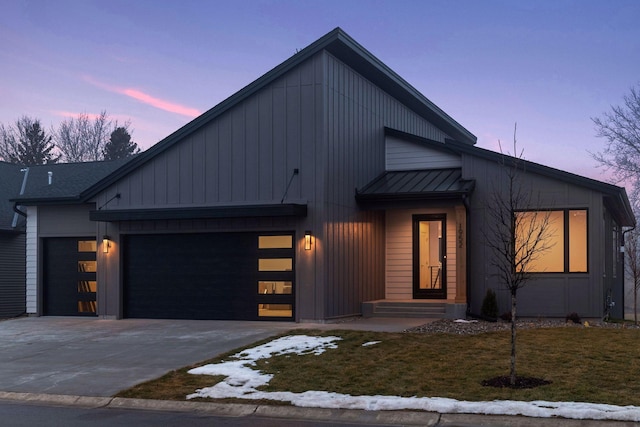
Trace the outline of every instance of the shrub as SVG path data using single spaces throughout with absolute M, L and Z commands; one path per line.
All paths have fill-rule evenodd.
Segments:
M 566 322 L 572 321 L 572 322 L 577 324 L 581 324 L 581 319 L 579 315 L 575 312 L 572 312 L 566 316 Z
M 507 322 L 511 322 L 512 320 L 512 315 L 511 311 L 509 311 L 504 313 L 499 317 L 503 320 Z
M 481 315 L 486 318 L 491 319 L 496 319 L 498 315 L 498 309 L 497 300 L 495 292 L 491 289 L 487 289 L 487 291 L 482 303 L 481 310 Z

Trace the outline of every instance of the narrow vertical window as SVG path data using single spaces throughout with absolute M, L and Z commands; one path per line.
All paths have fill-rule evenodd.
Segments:
M 586 210 L 570 210 L 568 219 L 569 227 L 569 272 L 587 272 L 587 214 Z

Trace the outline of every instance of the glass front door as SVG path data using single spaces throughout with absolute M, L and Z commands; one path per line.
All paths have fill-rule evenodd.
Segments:
M 417 299 L 446 299 L 446 238 L 445 227 L 446 219 L 445 215 L 413 215 L 413 297 Z

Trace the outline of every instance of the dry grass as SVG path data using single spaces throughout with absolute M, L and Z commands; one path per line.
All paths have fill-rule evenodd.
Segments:
M 553 383 L 538 388 L 517 390 L 482 387 L 483 380 L 508 373 L 510 344 L 508 332 L 496 332 L 470 336 L 439 334 L 398 334 L 350 331 L 297 331 L 292 333 L 323 336 L 336 334 L 344 339 L 338 343 L 338 349 L 325 351 L 322 355 L 280 356 L 258 362 L 258 369 L 275 375 L 265 390 L 301 392 L 308 390 L 322 390 L 357 395 L 438 396 L 472 401 L 501 399 L 567 401 L 583 401 L 624 405 L 640 405 L 640 330 L 590 328 L 551 328 L 518 331 L 518 374 L 546 379 Z M 121 393 L 120 397 L 129 397 L 182 400 L 196 389 L 215 384 L 223 378 L 188 374 L 184 368 Z M 368 341 L 382 341 L 375 345 L 362 347 Z M 228 354 L 207 362 L 215 362 L 226 358 Z

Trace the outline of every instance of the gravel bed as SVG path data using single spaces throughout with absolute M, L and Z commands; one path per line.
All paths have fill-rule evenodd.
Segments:
M 462 335 L 472 335 L 489 332 L 498 331 L 510 330 L 511 323 L 499 320 L 498 322 L 490 322 L 482 320 L 462 320 L 441 319 L 415 327 L 407 329 L 402 332 L 411 333 L 442 333 Z M 555 328 L 562 327 L 583 328 L 587 327 L 608 328 L 629 328 L 638 329 L 640 326 L 629 323 L 618 323 L 604 322 L 600 320 L 589 320 L 578 324 L 571 321 L 567 322 L 563 319 L 525 319 L 517 321 L 517 330 L 540 328 Z

